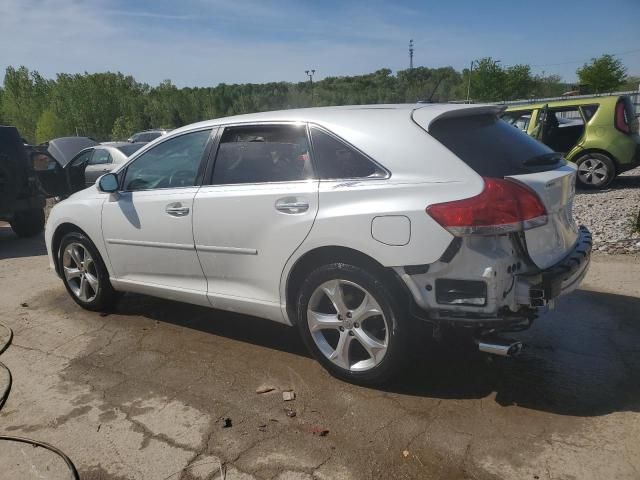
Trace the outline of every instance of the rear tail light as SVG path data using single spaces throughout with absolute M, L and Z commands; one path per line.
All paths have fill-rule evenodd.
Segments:
M 457 236 L 474 235 L 497 235 L 530 229 L 547 223 L 547 214 L 546 209 L 538 195 L 528 187 L 518 182 L 512 180 L 491 178 L 484 178 L 485 186 L 484 190 L 477 196 L 461 200 L 436 204 L 427 207 L 426 211 L 430 216 L 451 233 Z
M 619 100 L 616 105 L 615 110 L 615 115 L 614 122 L 615 128 L 625 133 L 631 133 L 631 127 L 629 119 L 627 119 L 627 114 L 624 102 L 625 101 Z

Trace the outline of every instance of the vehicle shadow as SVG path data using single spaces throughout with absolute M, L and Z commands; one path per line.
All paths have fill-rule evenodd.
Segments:
M 5 259 L 46 255 L 46 248 L 43 233 L 33 237 L 25 238 L 21 238 L 16 235 L 8 224 L 0 222 L 0 260 Z
M 530 330 L 511 336 L 523 340 L 527 346 L 524 353 L 516 358 L 504 358 L 482 354 L 465 342 L 453 339 L 435 342 L 424 335 L 422 348 L 412 354 L 410 366 L 396 381 L 378 389 L 394 394 L 441 399 L 482 399 L 495 393 L 495 401 L 504 406 L 517 405 L 521 407 L 563 415 L 578 416 L 597 416 L 619 411 L 640 411 L 640 302 L 640 298 L 581 290 L 561 301 L 557 309 L 541 317 Z M 216 318 L 212 321 L 212 310 L 138 295 L 127 295 L 118 307 L 118 314 L 137 315 L 301 356 L 309 357 L 296 329 L 261 319 L 225 312 L 213 311 Z

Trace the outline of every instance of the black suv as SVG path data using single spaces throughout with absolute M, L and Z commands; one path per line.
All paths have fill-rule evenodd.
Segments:
M 17 236 L 26 237 L 36 235 L 44 229 L 45 219 L 44 209 L 47 197 L 64 196 L 78 189 L 70 186 L 66 173 L 63 167 L 68 158 L 82 149 L 98 143 L 94 140 L 84 137 L 64 137 L 39 146 L 26 145 L 15 126 L 0 126 L 0 221 L 8 221 Z

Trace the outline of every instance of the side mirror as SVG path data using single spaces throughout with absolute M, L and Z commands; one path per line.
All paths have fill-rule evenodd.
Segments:
M 107 173 L 99 178 L 98 183 L 98 187 L 100 191 L 107 193 L 113 193 L 118 191 L 119 184 L 117 175 L 113 173 Z

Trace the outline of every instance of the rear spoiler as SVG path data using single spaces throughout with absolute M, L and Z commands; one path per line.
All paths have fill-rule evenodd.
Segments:
M 472 105 L 464 104 L 460 105 L 452 104 L 434 104 L 416 108 L 412 112 L 412 118 L 414 122 L 427 131 L 432 127 L 434 123 L 440 120 L 460 117 L 491 114 L 492 115 L 498 115 L 506 109 L 506 105 Z

